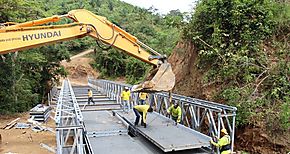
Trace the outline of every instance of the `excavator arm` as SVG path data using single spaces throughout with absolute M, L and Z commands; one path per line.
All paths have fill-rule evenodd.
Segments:
M 110 47 L 112 46 L 121 50 L 129 55 L 141 60 L 142 61 L 155 66 L 154 75 L 150 74 L 148 80 L 135 87 L 136 87 L 136 91 L 145 91 L 149 92 L 154 91 L 170 91 L 174 86 L 175 82 L 175 78 L 170 65 L 163 56 L 140 41 L 135 37 L 109 21 L 104 17 L 96 15 L 86 10 L 81 9 L 70 11 L 67 15 L 55 16 L 23 23 L 7 23 L 0 25 L 0 54 L 4 54 L 45 45 L 57 42 L 79 38 L 86 36 L 90 36 L 94 38 L 98 41 L 106 44 Z M 44 24 L 46 24 L 60 21 L 63 18 L 69 18 L 73 20 L 71 24 L 45 26 Z

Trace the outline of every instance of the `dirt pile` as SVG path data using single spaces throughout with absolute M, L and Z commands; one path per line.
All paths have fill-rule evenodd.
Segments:
M 73 85 L 87 85 L 87 80 L 88 76 L 92 76 L 96 78 L 99 76 L 99 73 L 91 67 L 90 63 L 94 60 L 93 59 L 88 57 L 84 57 L 84 55 L 85 55 L 92 52 L 90 49 L 72 57 L 70 62 L 63 61 L 62 64 L 64 66 L 68 73 L 68 77 Z
M 92 67 L 87 67 L 81 64 L 79 65 L 71 66 L 67 66 L 66 69 L 69 73 L 69 78 L 72 79 L 76 79 L 83 78 L 89 76 L 97 76 L 98 73 L 91 68 Z

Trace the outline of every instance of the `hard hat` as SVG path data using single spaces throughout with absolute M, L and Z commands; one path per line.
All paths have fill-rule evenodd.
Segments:
M 224 127 L 221 131 L 222 133 L 227 134 L 228 134 L 226 129 Z
M 128 90 L 130 88 L 126 87 L 124 89 Z

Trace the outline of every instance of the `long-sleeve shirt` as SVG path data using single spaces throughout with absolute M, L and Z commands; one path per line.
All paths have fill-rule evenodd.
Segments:
M 223 137 L 219 139 L 217 143 L 215 143 L 215 142 L 211 140 L 211 143 L 215 146 L 221 148 L 224 146 L 229 145 L 230 145 L 230 136 L 228 135 L 224 135 Z M 224 152 L 223 150 L 221 154 L 230 154 L 230 150 L 225 150 Z
M 123 100 L 129 100 L 130 98 L 130 91 L 129 90 L 127 91 L 122 91 L 122 92 L 121 96 Z
M 179 123 L 181 120 L 181 114 L 182 116 L 181 108 L 179 106 L 176 108 L 174 108 L 174 105 L 172 105 L 168 108 L 167 112 L 171 114 L 173 117 L 177 117 L 177 122 Z
M 148 105 L 137 105 L 133 107 L 138 111 L 143 113 L 142 118 L 143 116 L 143 122 L 146 123 L 146 120 L 147 112 L 150 106 Z

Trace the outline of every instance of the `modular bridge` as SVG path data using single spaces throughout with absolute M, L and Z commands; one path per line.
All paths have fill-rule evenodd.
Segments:
M 174 123 L 170 118 L 166 117 L 166 110 L 170 105 L 168 93 L 156 93 L 150 94 L 146 104 L 150 104 L 154 108 L 155 112 L 147 114 L 147 128 L 133 125 L 135 117 L 133 112 L 126 113 L 122 111 L 120 94 L 125 86 L 131 87 L 130 85 L 122 84 L 110 81 L 89 79 L 88 86 L 74 86 L 73 88 L 68 80 L 64 80 L 57 102 L 57 106 L 55 118 L 57 126 L 56 130 L 57 152 L 59 154 L 89 153 L 90 154 L 102 153 L 119 154 L 139 154 L 178 153 L 184 154 L 191 153 L 196 153 L 201 154 L 206 153 L 210 153 L 214 150 L 219 153 L 218 149 L 211 149 L 209 142 L 212 135 L 219 136 L 221 128 L 226 128 L 231 136 L 232 142 L 231 148 L 233 149 L 235 126 L 236 108 L 229 106 L 203 100 L 173 94 L 172 101 L 178 102 L 182 110 L 182 124 L 174 125 Z M 95 104 L 87 104 L 87 95 L 88 89 L 93 89 L 93 97 Z M 138 93 L 131 93 L 131 106 L 139 104 Z

